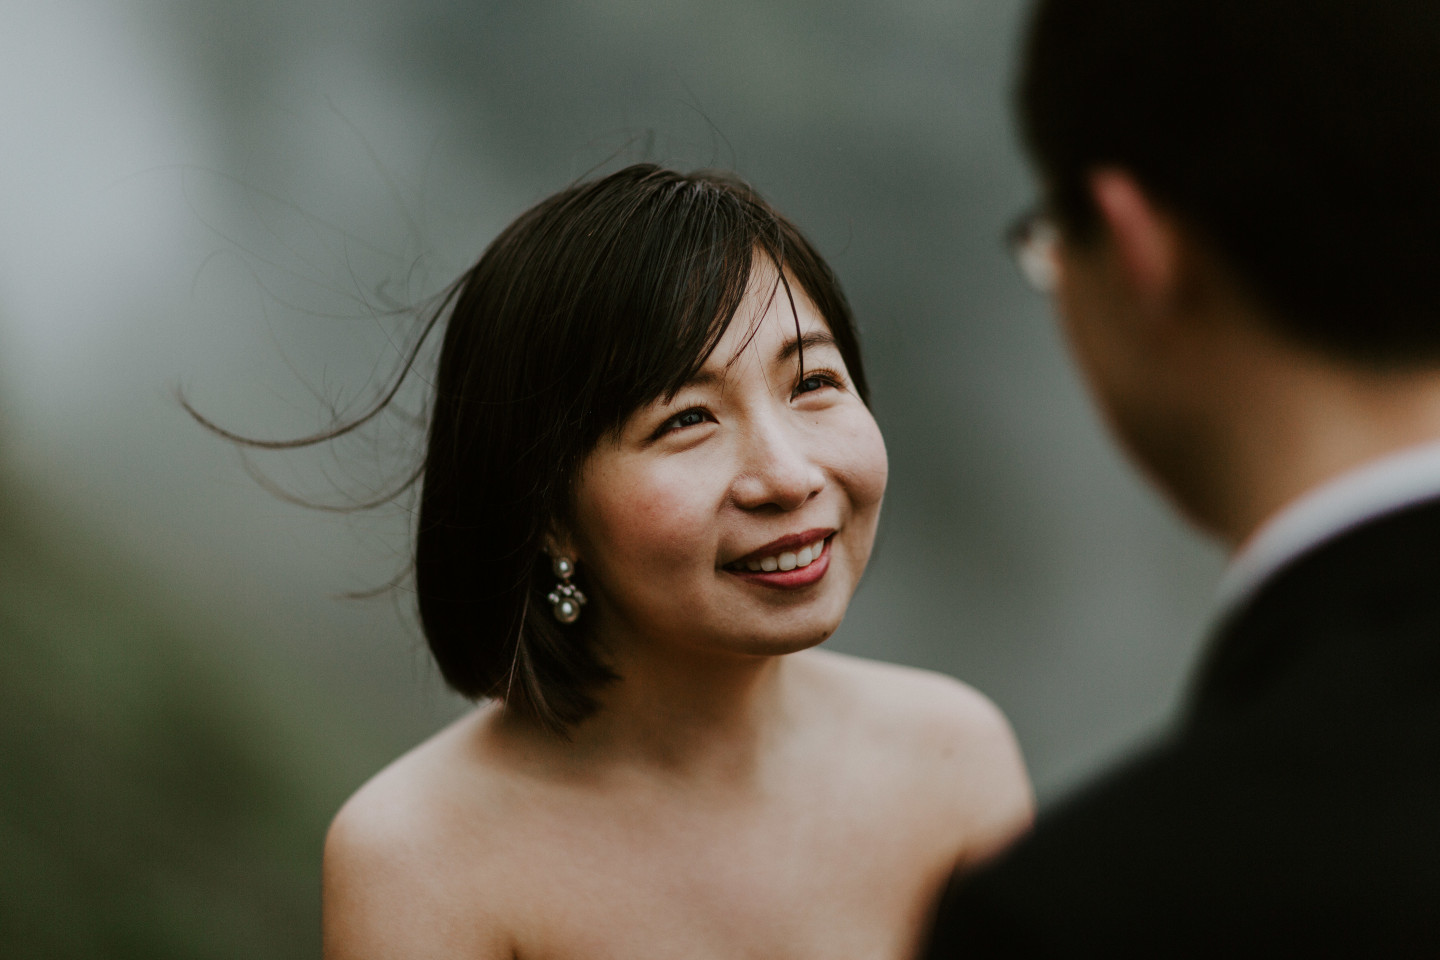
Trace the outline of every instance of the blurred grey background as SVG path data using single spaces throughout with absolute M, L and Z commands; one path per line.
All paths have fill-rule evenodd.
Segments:
M 834 648 L 953 673 L 988 693 L 1011 717 L 1045 804 L 1160 726 L 1178 703 L 1202 633 L 1221 555 L 1182 527 L 1114 452 L 1069 365 L 1045 302 L 1024 288 L 998 238 L 1035 192 L 1013 134 L 1007 104 L 1024 4 L 1007 0 L 729 0 L 408 0 L 318 4 L 251 0 L 12 0 L 0 28 L 0 756 L 0 952 L 8 956 L 314 956 L 320 843 L 328 815 L 370 772 L 463 709 L 430 667 L 403 590 L 362 602 L 343 595 L 387 582 L 407 559 L 405 505 L 358 517 L 308 510 L 270 496 L 247 472 L 234 449 L 188 420 L 175 389 L 224 425 L 261 438 L 303 434 L 363 402 L 385 378 L 413 321 L 390 308 L 419 303 L 459 273 L 510 218 L 578 176 L 635 160 L 736 169 L 805 229 L 837 269 L 858 313 L 892 476 L 877 554 Z M 418 437 L 396 428 L 366 443 L 259 462 L 266 474 L 303 496 L 340 503 L 398 473 Z

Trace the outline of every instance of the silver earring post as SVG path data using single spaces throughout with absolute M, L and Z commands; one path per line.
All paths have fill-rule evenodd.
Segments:
M 569 580 L 574 572 L 574 563 L 569 557 L 557 556 L 552 559 L 552 569 L 559 582 L 547 596 L 547 600 L 551 605 L 552 613 L 556 620 L 563 624 L 572 624 L 579 618 L 581 607 L 588 602 L 586 596 Z

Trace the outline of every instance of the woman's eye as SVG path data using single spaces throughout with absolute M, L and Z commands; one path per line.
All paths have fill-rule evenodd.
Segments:
M 712 419 L 706 410 L 698 408 L 693 408 L 682 412 L 671 418 L 661 425 L 660 433 L 670 432 L 698 425 Z
M 827 387 L 839 387 L 842 383 L 837 375 L 829 371 L 813 371 L 800 381 L 794 391 L 795 395 L 811 392 Z

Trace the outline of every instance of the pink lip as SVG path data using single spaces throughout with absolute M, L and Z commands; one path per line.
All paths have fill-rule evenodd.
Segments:
M 798 589 L 818 582 L 828 570 L 831 555 L 830 540 L 826 539 L 820 556 L 805 567 L 784 571 L 767 572 L 763 571 L 735 570 L 725 567 L 725 572 L 756 584 L 777 589 Z M 802 539 L 795 543 L 789 543 L 795 538 L 787 538 L 776 542 L 791 546 L 801 546 L 815 542 L 815 539 Z M 762 552 L 751 556 L 773 556 L 774 552 Z M 766 546 L 765 551 L 785 549 Z

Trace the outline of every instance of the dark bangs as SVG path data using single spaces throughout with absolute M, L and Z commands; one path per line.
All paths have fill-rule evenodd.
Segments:
M 571 332 L 573 349 L 595 359 L 568 365 L 577 376 L 570 386 L 586 400 L 576 408 L 585 454 L 609 431 L 617 431 L 632 413 L 655 400 L 672 396 L 699 371 L 726 333 L 749 286 L 758 252 L 777 270 L 777 289 L 789 296 L 790 273 L 833 327 L 862 398 L 868 397 L 849 310 L 830 271 L 801 235 L 742 183 L 716 173 L 681 176 L 667 170 L 640 165 L 615 176 L 635 176 L 643 194 L 634 197 L 628 184 L 596 183 L 597 197 L 562 201 L 555 214 L 572 236 L 567 244 L 574 258 L 558 256 L 553 275 L 571 277 L 554 309 L 579 321 Z M 619 195 L 606 198 L 606 185 Z

